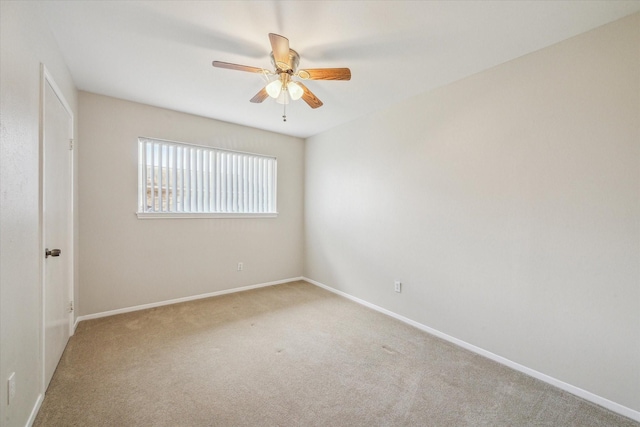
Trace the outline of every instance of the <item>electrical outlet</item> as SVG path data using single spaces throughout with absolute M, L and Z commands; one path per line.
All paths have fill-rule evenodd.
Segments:
M 237 271 L 243 271 L 243 263 L 241 262 L 239 262 L 237 266 Z
M 8 386 L 8 405 L 10 405 L 15 397 L 16 391 L 15 376 L 15 372 L 14 372 L 9 375 L 7 386 Z
M 394 288 L 395 292 L 400 293 L 401 293 L 401 282 L 399 281 L 395 281 L 394 284 Z

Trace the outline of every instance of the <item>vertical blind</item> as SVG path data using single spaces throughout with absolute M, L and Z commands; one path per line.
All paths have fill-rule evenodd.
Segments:
M 147 138 L 139 138 L 139 183 L 138 212 L 145 213 L 276 213 L 276 203 L 277 161 L 275 157 L 245 153 Z

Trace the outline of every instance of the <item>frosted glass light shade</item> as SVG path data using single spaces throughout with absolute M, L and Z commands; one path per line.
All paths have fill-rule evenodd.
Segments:
M 278 98 L 282 90 L 282 84 L 280 80 L 274 80 L 274 81 L 268 84 L 265 88 L 269 96 L 273 98 Z
M 304 92 L 303 88 L 297 83 L 292 81 L 287 84 L 287 89 L 292 100 L 297 100 L 301 98 Z
M 279 104 L 283 104 L 285 105 L 289 104 L 289 100 L 290 98 L 288 94 L 288 91 L 281 91 L 280 95 L 276 98 L 276 102 Z

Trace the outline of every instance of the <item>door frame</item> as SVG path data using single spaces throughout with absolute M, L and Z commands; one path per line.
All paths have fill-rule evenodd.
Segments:
M 40 282 L 41 286 L 40 293 L 41 310 L 40 315 L 40 344 L 41 366 L 40 379 L 43 396 L 46 390 L 45 379 L 45 308 L 46 304 L 45 297 L 45 267 L 44 263 L 45 241 L 44 200 L 46 183 L 44 178 L 45 156 L 45 128 L 46 84 L 50 86 L 70 118 L 69 140 L 70 181 L 69 196 L 68 241 L 69 247 L 65 252 L 69 256 L 63 257 L 69 270 L 69 295 L 74 308 L 69 314 L 69 336 L 73 336 L 75 329 L 74 319 L 75 313 L 75 264 L 74 259 L 75 255 L 74 244 L 75 235 L 74 231 L 75 217 L 74 205 L 75 201 L 74 187 L 75 173 L 75 137 L 74 132 L 75 124 L 73 111 L 64 96 L 61 90 L 44 64 L 40 63 L 40 78 L 39 157 L 39 217 L 40 235 L 39 250 Z

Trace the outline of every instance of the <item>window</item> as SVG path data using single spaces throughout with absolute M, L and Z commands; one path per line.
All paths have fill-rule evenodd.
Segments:
M 179 217 L 200 217 L 277 216 L 276 199 L 277 161 L 275 157 L 233 151 L 182 143 L 146 138 L 139 138 L 139 165 L 138 218 Z

